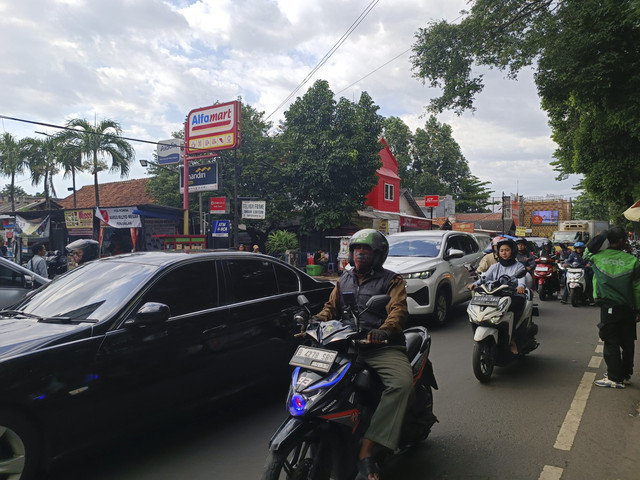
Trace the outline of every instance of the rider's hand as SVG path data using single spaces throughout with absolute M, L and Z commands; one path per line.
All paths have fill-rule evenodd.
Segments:
M 475 285 L 472 283 L 467 286 L 468 290 L 473 290 L 473 289 Z
M 367 338 L 368 342 L 375 344 L 381 343 L 389 338 L 389 334 L 385 330 L 379 329 L 374 329 L 369 332 Z
M 517 292 L 518 294 L 522 294 L 525 293 L 525 287 L 520 286 L 518 287 L 517 288 Z

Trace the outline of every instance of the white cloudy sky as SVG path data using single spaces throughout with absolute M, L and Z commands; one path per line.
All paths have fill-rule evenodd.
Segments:
M 0 10 L 0 115 L 60 125 L 72 118 L 111 118 L 121 123 L 126 137 L 156 141 L 169 138 L 181 125 L 190 110 L 215 103 L 235 100 L 238 96 L 277 123 L 288 106 L 275 110 L 341 37 L 372 2 L 366 0 L 2 0 Z M 458 117 L 449 112 L 439 116 L 439 120 L 450 124 L 474 175 L 491 182 L 492 191 L 530 195 L 562 194 L 576 196 L 577 176 L 558 183 L 550 164 L 554 148 L 545 114 L 541 111 L 531 71 L 524 72 L 517 81 L 505 80 L 501 72 L 489 71 L 484 92 L 477 99 L 477 111 Z M 331 58 L 297 94 L 301 96 L 316 79 L 327 79 L 333 92 L 356 101 L 363 90 L 370 94 L 383 116 L 400 116 L 413 130 L 425 125 L 424 108 L 436 93 L 411 76 L 410 51 L 375 73 L 371 73 L 412 46 L 415 32 L 433 20 L 456 20 L 466 0 L 380 0 Z M 35 130 L 54 133 L 58 130 L 0 118 L 0 132 L 9 132 L 18 138 L 37 136 Z M 152 159 L 153 145 L 133 142 L 137 159 Z M 65 196 L 72 181 L 58 177 L 55 182 L 58 196 Z M 29 193 L 42 192 L 42 185 L 34 186 L 23 176 L 17 183 Z M 147 172 L 136 162 L 128 178 L 142 178 Z M 100 182 L 117 181 L 120 177 L 102 172 Z M 81 175 L 79 185 L 92 184 L 92 176 Z M 8 180 L 0 177 L 0 186 Z

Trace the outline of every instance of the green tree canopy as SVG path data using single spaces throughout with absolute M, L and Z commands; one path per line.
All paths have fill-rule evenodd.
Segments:
M 431 102 L 430 110 L 438 112 L 451 108 L 458 113 L 473 108 L 474 96 L 483 89 L 483 76 L 474 73 L 476 65 L 499 68 L 513 79 L 523 67 L 533 65 L 537 70 L 535 77 L 543 107 L 549 116 L 553 139 L 558 145 L 553 163 L 561 178 L 572 173 L 584 174 L 582 187 L 600 201 L 613 203 L 619 215 L 640 193 L 640 164 L 637 160 L 640 152 L 640 110 L 638 106 L 640 99 L 640 4 L 633 0 L 538 0 L 525 2 L 509 0 L 471 0 L 471 9 L 460 23 L 434 22 L 416 34 L 412 59 L 415 76 L 432 86 L 442 88 L 442 95 Z
M 15 179 L 16 175 L 23 173 L 27 163 L 28 156 L 26 147 L 27 143 L 25 139 L 19 140 L 9 133 L 5 131 L 0 138 L 0 175 L 6 176 L 10 178 L 10 187 L 11 209 L 15 212 L 15 198 L 16 194 L 15 183 Z
M 376 171 L 381 165 L 379 153 L 382 146 L 379 141 L 383 120 L 377 113 L 378 108 L 367 93 L 363 92 L 358 102 L 354 103 L 344 98 L 336 102 L 327 82 L 319 79 L 303 97 L 297 99 L 286 112 L 281 134 L 278 138 L 278 145 L 285 176 L 285 182 L 292 208 L 301 213 L 303 228 L 309 230 L 324 230 L 336 227 L 348 221 L 353 213 L 364 206 L 366 197 L 377 183 Z

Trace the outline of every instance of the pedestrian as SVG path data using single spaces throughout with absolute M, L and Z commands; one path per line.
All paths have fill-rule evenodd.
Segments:
M 625 231 L 618 226 L 600 233 L 589 242 L 585 255 L 591 263 L 594 274 L 593 286 L 594 298 L 600 307 L 599 337 L 604 341 L 603 356 L 608 369 L 603 378 L 594 382 L 595 386 L 622 389 L 629 383 L 633 370 L 634 349 L 637 336 L 637 323 L 640 319 L 640 262 L 633 256 L 625 252 L 628 240 Z
M 253 246 L 253 253 L 260 253 L 260 250 L 258 245 L 256 244 L 254 245 Z
M 48 279 L 48 272 L 46 260 L 43 258 L 46 254 L 46 246 L 42 243 L 36 243 L 31 249 L 33 254 L 32 258 L 27 263 L 26 268 L 27 268 L 38 275 Z
M 238 247 L 238 251 L 245 251 L 245 249 L 244 244 L 240 244 Z
M 6 245 L 5 246 L 5 242 L 4 238 L 0 237 L 0 256 L 4 257 L 2 258 L 7 258 L 8 256 L 8 249 Z

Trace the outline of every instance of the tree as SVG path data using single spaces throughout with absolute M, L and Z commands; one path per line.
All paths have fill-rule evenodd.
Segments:
M 50 193 L 56 196 L 55 188 L 53 182 L 53 176 L 60 171 L 57 166 L 60 149 L 60 145 L 58 141 L 55 137 L 48 136 L 44 139 L 36 138 L 25 138 L 26 158 L 31 174 L 32 185 L 37 185 L 42 181 L 44 186 L 44 196 L 47 210 L 50 208 Z
M 11 185 L 5 185 L 0 191 L 0 195 L 10 197 L 12 194 L 12 190 Z M 26 191 L 20 186 L 14 186 L 13 189 L 13 193 L 17 196 L 26 196 L 28 195 Z
M 357 104 L 342 98 L 336 102 L 327 82 L 319 79 L 303 97 L 297 99 L 286 112 L 281 134 L 278 138 L 278 146 L 291 207 L 299 212 L 302 218 L 301 225 L 303 229 L 320 231 L 337 227 L 348 221 L 353 213 L 364 206 L 366 197 L 377 183 L 376 171 L 381 164 L 378 154 L 381 148 L 379 141 L 383 120 L 377 113 L 378 108 L 367 93 L 363 92 Z
M 592 195 L 588 193 L 583 193 L 574 200 L 572 204 L 572 219 L 584 219 L 607 220 L 610 218 L 608 205 L 606 205 L 594 199 Z
M 11 209 L 15 212 L 15 198 L 16 194 L 15 183 L 15 179 L 16 175 L 23 173 L 27 163 L 26 141 L 22 140 L 16 140 L 14 136 L 6 131 L 0 138 L 0 173 L 1 175 L 10 177 L 10 187 Z
M 436 21 L 417 33 L 412 58 L 415 76 L 435 87 L 442 87 L 442 95 L 432 101 L 429 108 L 436 113 L 452 107 L 458 114 L 467 109 L 473 109 L 474 96 L 483 89 L 483 75 L 473 75 L 474 64 L 495 67 L 508 72 L 509 78 L 516 78 L 520 70 L 537 62 L 536 82 L 543 107 L 549 116 L 553 139 L 558 145 L 552 164 L 559 173 L 559 180 L 571 173 L 584 174 L 583 188 L 600 201 L 613 203 L 619 213 L 640 194 L 640 167 L 637 159 L 640 152 L 640 112 L 638 108 L 640 85 L 640 9 L 634 0 L 539 0 L 524 2 L 501 0 L 476 0 L 465 18 L 457 25 Z
M 58 152 L 58 163 L 63 170 L 63 178 L 68 178 L 70 175 L 72 179 L 72 186 L 74 201 L 74 209 L 76 206 L 76 173 L 83 171 L 82 160 L 82 153 L 79 146 L 74 143 L 74 139 L 67 137 L 63 131 L 55 136 L 56 141 L 59 147 Z
M 398 163 L 398 173 L 401 180 L 401 188 L 408 188 L 411 192 L 413 189 L 413 170 L 410 168 L 412 161 L 411 155 L 413 142 L 413 134 L 410 129 L 402 119 L 393 116 L 385 119 L 384 124 L 383 136 L 393 155 Z
M 66 124 L 68 129 L 62 134 L 65 142 L 69 145 L 75 145 L 84 159 L 83 168 L 90 170 L 94 177 L 94 183 L 96 206 L 99 206 L 98 172 L 108 167 L 111 173 L 119 171 L 122 177 L 127 177 L 130 165 L 134 158 L 134 151 L 131 145 L 125 140 L 121 138 L 122 130 L 118 122 L 108 119 L 103 120 L 93 125 L 84 119 L 73 119 Z M 110 159 L 111 165 L 107 164 L 106 159 Z

